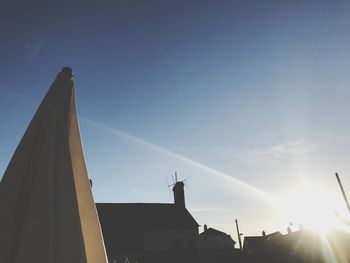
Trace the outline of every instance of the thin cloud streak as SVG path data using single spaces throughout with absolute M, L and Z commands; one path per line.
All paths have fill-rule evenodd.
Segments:
M 193 160 L 183 156 L 164 148 L 129 134 L 123 132 L 87 118 L 85 117 L 79 116 L 80 119 L 93 126 L 133 142 L 148 148 L 164 154 L 191 165 L 227 181 L 254 193 L 260 200 L 261 198 L 270 204 L 277 205 L 281 203 L 278 197 L 270 193 L 264 191 L 260 189 L 242 181 L 222 172 L 216 170 L 212 168 Z
M 263 158 L 270 157 L 277 159 L 287 156 L 294 155 L 298 155 L 308 153 L 314 150 L 316 146 L 313 144 L 305 142 L 301 140 L 295 141 L 282 143 L 266 149 L 253 149 L 245 151 L 239 154 L 233 156 L 246 161 L 256 161 Z
M 35 46 L 33 51 L 31 55 L 31 59 L 33 62 L 36 58 L 38 54 L 43 46 L 44 42 L 44 40 L 40 40 Z

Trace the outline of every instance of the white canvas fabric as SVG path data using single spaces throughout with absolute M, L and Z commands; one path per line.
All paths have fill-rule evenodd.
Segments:
M 7 168 L 0 184 L 0 263 L 106 263 L 107 259 L 99 221 L 88 178 L 82 148 L 76 111 L 74 89 L 74 79 L 70 68 L 64 68 L 57 76 L 38 109 L 17 148 Z

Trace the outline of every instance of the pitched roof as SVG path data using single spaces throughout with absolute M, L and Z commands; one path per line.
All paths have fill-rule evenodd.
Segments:
M 279 231 L 263 236 L 248 236 L 244 237 L 244 249 L 249 249 L 258 250 L 262 249 L 265 244 L 271 240 L 275 238 L 283 236 Z
M 227 238 L 231 239 L 234 244 L 236 244 L 236 243 L 229 234 L 226 233 L 213 228 L 210 228 L 208 229 L 203 232 L 199 234 L 199 236 L 201 239 L 209 236 L 225 236 L 223 237 Z
M 198 224 L 186 208 L 178 207 L 171 203 L 168 204 L 164 203 L 98 203 L 96 204 L 100 219 L 102 224 L 111 223 L 113 222 L 113 225 L 120 225 L 124 226 L 140 227 L 144 229 L 151 229 L 185 227 L 198 227 Z
M 188 211 L 186 208 L 175 206 L 174 204 L 154 203 L 96 203 L 102 229 L 104 236 L 106 248 L 108 252 L 126 252 L 129 250 L 134 252 L 143 250 L 143 236 L 145 230 L 158 229 L 197 228 L 198 224 Z
M 213 228 L 210 228 L 200 234 L 200 236 L 215 235 L 219 235 L 230 236 L 226 233 Z

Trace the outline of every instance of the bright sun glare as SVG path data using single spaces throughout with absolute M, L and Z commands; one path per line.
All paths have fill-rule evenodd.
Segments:
M 293 196 L 284 202 L 282 210 L 283 214 L 284 221 L 289 222 L 286 224 L 292 223 L 293 227 L 301 225 L 306 228 L 315 230 L 320 233 L 324 233 L 332 229 L 336 228 L 341 227 L 341 223 L 340 223 L 331 200 L 329 199 L 325 193 L 313 186 L 309 185 L 303 185 L 302 189 Z

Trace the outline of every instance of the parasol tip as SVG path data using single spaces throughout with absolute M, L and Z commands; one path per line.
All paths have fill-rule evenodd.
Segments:
M 64 77 L 66 77 L 70 79 L 71 80 L 75 79 L 74 78 L 73 72 L 72 68 L 65 66 L 65 68 L 64 66 L 59 74 L 60 75 Z

